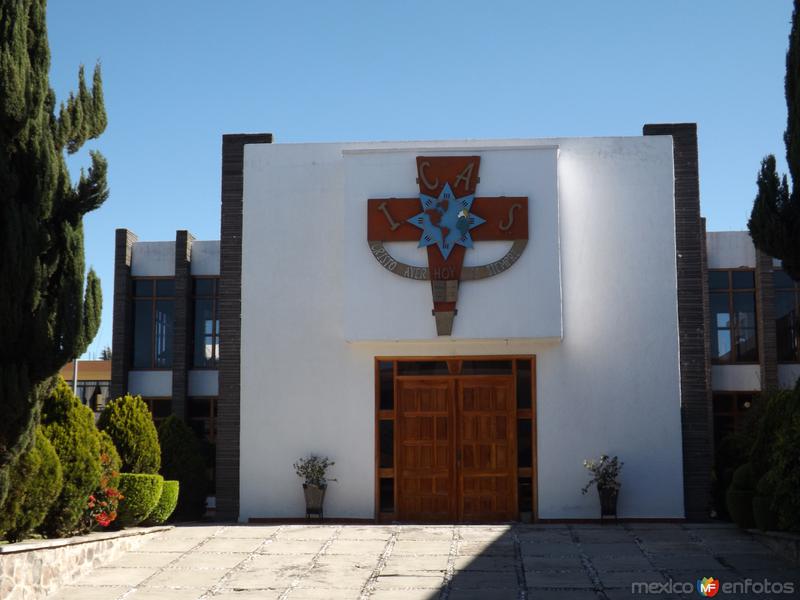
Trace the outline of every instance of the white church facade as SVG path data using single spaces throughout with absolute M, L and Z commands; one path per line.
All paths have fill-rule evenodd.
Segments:
M 216 515 L 240 521 L 301 518 L 305 513 L 301 486 L 291 464 L 312 452 L 335 460 L 324 508 L 327 517 L 371 521 L 464 522 L 594 519 L 600 515 L 597 494 L 580 494 L 588 476 L 582 462 L 605 453 L 623 460 L 619 518 L 673 520 L 708 516 L 715 426 L 713 378 L 754 391 L 771 372 L 759 356 L 745 365 L 715 364 L 728 351 L 708 315 L 722 288 L 709 289 L 709 269 L 752 270 L 753 286 L 772 277 L 772 260 L 759 260 L 748 241 L 706 235 L 700 213 L 695 125 L 646 125 L 643 136 L 517 140 L 296 144 L 274 144 L 270 134 L 223 136 L 220 241 L 196 241 L 184 230 L 169 242 L 141 242 L 128 230 L 117 230 L 112 395 L 128 391 L 146 397 L 157 419 L 176 412 L 215 445 Z M 752 346 L 774 343 L 775 323 L 770 337 L 754 307 Z M 736 370 L 742 365 L 752 371 L 750 380 Z

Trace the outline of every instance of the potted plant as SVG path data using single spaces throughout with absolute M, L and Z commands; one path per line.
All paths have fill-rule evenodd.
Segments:
M 621 484 L 618 479 L 623 463 L 616 456 L 610 457 L 606 455 L 602 455 L 599 460 L 584 460 L 583 465 L 591 472 L 592 477 L 583 489 L 581 493 L 586 494 L 592 485 L 596 484 L 601 504 L 601 522 L 604 516 L 617 518 L 617 503 L 618 495 Z
M 293 466 L 298 476 L 303 479 L 303 487 L 306 506 L 306 517 L 310 518 L 312 514 L 318 515 L 321 521 L 323 517 L 323 504 L 328 481 L 337 481 L 326 476 L 327 470 L 335 464 L 327 457 L 322 457 L 312 454 L 295 462 Z

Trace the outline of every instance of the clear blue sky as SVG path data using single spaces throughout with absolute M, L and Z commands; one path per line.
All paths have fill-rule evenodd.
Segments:
M 644 122 L 698 122 L 702 211 L 711 230 L 744 229 L 751 205 L 759 161 L 766 153 L 775 153 L 785 171 L 783 135 L 786 116 L 783 86 L 791 0 L 533 1 L 373 1 L 300 2 L 171 0 L 167 1 L 50 0 L 48 22 L 52 58 L 51 81 L 59 100 L 76 87 L 78 65 L 102 62 L 109 126 L 104 136 L 90 144 L 108 157 L 111 196 L 105 205 L 85 219 L 86 257 L 102 278 L 105 304 L 101 329 L 89 352 L 95 354 L 111 342 L 114 228 L 129 227 L 144 240 L 172 240 L 176 229 L 188 229 L 199 239 L 219 239 L 220 155 L 222 133 L 273 132 L 277 142 L 639 135 Z M 85 150 L 69 160 L 74 177 L 87 162 Z

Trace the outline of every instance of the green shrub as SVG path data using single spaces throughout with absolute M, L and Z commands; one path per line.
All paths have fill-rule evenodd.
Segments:
M 61 464 L 63 475 L 63 486 L 59 495 L 49 508 L 47 515 L 39 528 L 48 537 L 68 536 L 81 527 L 88 497 L 98 486 L 101 475 L 99 434 L 95 425 L 93 412 L 87 407 L 82 405 L 61 378 L 51 394 L 44 401 L 41 421 L 43 431 L 55 449 Z
M 5 502 L 0 511 L 0 532 L 5 534 L 6 539 L 13 542 L 23 538 L 42 523 L 51 505 L 60 494 L 63 483 L 62 470 L 58 455 L 40 427 L 36 427 L 34 445 L 30 450 L 20 457 L 10 474 L 10 489 Z
M 752 440 L 742 433 L 733 433 L 724 437 L 716 447 L 715 455 L 714 468 L 712 475 L 712 489 L 714 508 L 719 518 L 730 519 L 726 505 L 726 492 L 730 488 L 735 470 L 748 460 Z
M 167 418 L 159 427 L 159 437 L 161 445 L 161 471 L 165 478 L 180 481 L 180 493 L 174 517 L 184 520 L 197 520 L 205 514 L 205 504 L 208 481 L 201 442 L 189 426 L 173 415 Z
M 728 511 L 734 521 L 740 528 L 747 529 L 754 527 L 753 504 L 754 492 L 751 490 L 738 490 L 731 487 L 726 494 L 726 502 Z
M 172 514 L 177 506 L 179 495 L 179 481 L 173 480 L 165 480 L 160 497 L 156 506 L 148 516 L 146 524 L 158 525 L 165 523 Z
M 758 505 L 759 519 L 767 524 L 769 516 L 767 506 L 777 515 L 779 529 L 800 530 L 800 384 L 792 390 L 773 391 L 762 394 L 758 404 L 750 449 L 750 460 L 753 466 L 753 476 L 763 485 L 768 488 L 765 493 L 759 492 L 757 497 L 770 499 L 768 504 L 766 500 L 757 500 L 754 506 Z
M 770 457 L 770 468 L 766 477 L 773 490 L 773 499 L 772 506 L 777 514 L 778 522 L 781 529 L 800 531 L 800 397 L 795 397 L 794 413 L 781 424 L 775 433 L 775 439 Z M 796 391 L 794 396 L 800 396 Z
M 107 402 L 98 422 L 99 429 L 109 434 L 122 460 L 122 471 L 129 473 L 144 473 L 155 474 L 159 472 L 161 456 L 157 434 L 150 411 L 141 397 L 127 395 Z
M 747 462 L 735 470 L 732 480 L 732 485 L 733 489 L 741 491 L 755 491 L 756 485 L 752 463 Z
M 758 529 L 765 531 L 773 531 L 777 529 L 778 523 L 777 515 L 772 507 L 773 498 L 763 496 L 754 496 L 752 501 L 753 505 L 753 513 L 755 525 Z
M 134 526 L 144 521 L 157 505 L 162 492 L 164 481 L 163 476 L 155 474 L 123 473 L 120 476 L 120 491 L 123 497 L 120 503 L 117 521 L 122 526 Z
M 119 477 L 122 470 L 122 461 L 113 441 L 106 431 L 100 431 L 100 458 L 102 474 L 101 479 L 101 486 L 117 488 L 119 483 Z
M 792 413 L 797 409 L 798 395 L 797 391 L 779 390 L 762 394 L 759 400 L 755 416 L 756 424 L 750 454 L 750 460 L 753 465 L 755 477 L 760 480 L 771 468 L 773 445 L 776 439 L 776 433 L 786 421 L 791 419 Z

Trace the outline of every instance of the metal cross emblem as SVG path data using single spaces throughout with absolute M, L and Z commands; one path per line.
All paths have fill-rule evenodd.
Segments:
M 431 281 L 437 335 L 451 335 L 456 309 L 459 282 L 487 278 L 503 272 L 516 262 L 526 247 L 528 239 L 528 197 L 475 197 L 480 161 L 480 156 L 454 156 L 450 157 L 417 157 L 417 181 L 421 192 L 418 198 L 368 199 L 368 242 L 373 255 L 384 268 L 406 278 Z M 512 241 L 511 247 L 501 259 L 489 264 L 472 267 L 463 267 L 465 251 L 473 246 L 474 241 Z M 428 267 L 408 265 L 392 258 L 383 242 L 416 241 L 419 247 L 427 247 Z

